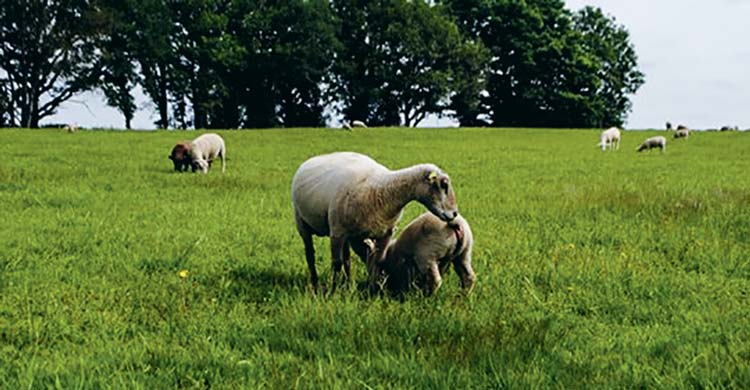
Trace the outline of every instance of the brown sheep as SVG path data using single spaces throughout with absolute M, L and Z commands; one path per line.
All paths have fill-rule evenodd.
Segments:
M 190 141 L 181 141 L 176 144 L 168 158 L 173 162 L 174 166 L 174 170 L 180 172 L 188 170 L 188 167 L 191 167 L 193 172 L 195 172 L 195 168 L 192 163 L 189 152 L 190 150 Z

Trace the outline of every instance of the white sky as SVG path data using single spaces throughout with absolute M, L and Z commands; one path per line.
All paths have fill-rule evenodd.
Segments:
M 662 128 L 667 120 L 675 125 L 684 124 L 691 128 L 717 128 L 727 124 L 750 129 L 750 42 L 750 0 L 566 0 L 568 7 L 574 11 L 588 4 L 600 7 L 628 29 L 639 57 L 639 65 L 647 80 L 633 99 L 634 105 L 627 124 L 628 128 Z M 63 105 L 56 115 L 45 119 L 43 123 L 74 123 L 84 127 L 125 128 L 122 116 L 114 109 L 107 107 L 101 93 L 85 93 Z M 155 117 L 153 107 L 139 91 L 137 98 L 139 108 L 132 127 L 145 129 L 152 128 Z M 420 126 L 452 126 L 452 122 L 446 119 L 428 118 Z

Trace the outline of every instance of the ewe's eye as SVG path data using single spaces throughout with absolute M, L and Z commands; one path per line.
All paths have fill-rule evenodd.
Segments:
M 440 183 L 440 187 L 442 190 L 447 192 L 449 186 L 447 180 L 442 180 Z

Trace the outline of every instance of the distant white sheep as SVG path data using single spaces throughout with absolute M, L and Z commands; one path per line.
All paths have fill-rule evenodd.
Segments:
M 64 127 L 69 133 L 73 133 L 77 132 L 78 128 L 76 124 L 68 124 Z
M 222 162 L 222 173 L 225 172 L 226 165 L 225 161 L 226 155 L 226 149 L 224 140 L 218 135 L 213 133 L 209 133 L 200 136 L 191 142 L 189 152 L 190 158 L 192 161 L 192 165 L 204 173 L 208 173 L 209 167 L 215 158 L 220 157 Z
M 690 133 L 689 129 L 680 129 L 675 132 L 673 138 L 677 139 L 678 138 L 688 138 Z
M 386 252 L 386 259 L 383 266 L 386 278 L 385 283 L 389 291 L 398 293 L 408 290 L 413 284 L 421 287 L 428 296 L 433 293 L 442 285 L 442 277 L 451 263 L 461 281 L 461 286 L 465 291 L 470 292 L 474 285 L 476 278 L 471 262 L 471 253 L 473 245 L 473 235 L 468 223 L 462 216 L 458 216 L 454 221 L 447 223 L 429 213 L 423 213 L 408 225 L 396 240 L 392 241 Z M 372 247 L 371 241 L 367 240 L 368 245 Z
M 334 289 L 343 264 L 346 278 L 350 280 L 350 246 L 363 261 L 367 262 L 369 256 L 370 287 L 374 288 L 375 279 L 380 272 L 380 265 L 396 224 L 400 218 L 404 207 L 414 199 L 427 207 L 431 212 L 444 221 L 453 221 L 458 215 L 457 205 L 449 177 L 433 164 L 421 164 L 398 170 L 392 171 L 367 156 L 351 152 L 339 152 L 310 158 L 299 167 L 292 181 L 292 196 L 296 225 L 305 247 L 305 254 L 313 287 L 317 287 L 318 282 L 312 236 L 330 236 L 331 245 Z M 367 237 L 375 241 L 375 253 L 370 257 L 364 241 Z
M 644 150 L 649 150 L 655 148 L 659 148 L 663 153 L 666 149 L 666 138 L 662 136 L 654 136 L 656 137 L 651 137 L 645 140 L 639 147 L 636 151 L 640 152 Z
M 615 127 L 611 127 L 601 133 L 600 142 L 597 146 L 601 146 L 602 150 L 606 150 L 608 146 L 610 150 L 619 149 L 621 134 L 619 129 Z
M 358 128 L 366 128 L 368 127 L 363 121 L 357 120 L 355 120 L 351 122 L 351 127 Z

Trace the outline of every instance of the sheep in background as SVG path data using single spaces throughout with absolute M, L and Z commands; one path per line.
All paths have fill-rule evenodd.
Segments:
M 76 124 L 68 124 L 63 128 L 69 133 L 73 133 L 77 132 L 78 128 Z
M 611 127 L 601 133 L 601 142 L 596 146 L 601 146 L 602 150 L 606 150 L 607 146 L 609 146 L 610 150 L 615 149 L 619 149 L 621 134 L 619 129 L 615 127 Z
M 220 157 L 222 162 L 222 173 L 225 172 L 226 165 L 225 161 L 226 155 L 226 149 L 224 140 L 218 135 L 213 133 L 209 133 L 200 136 L 191 142 L 189 148 L 189 154 L 192 164 L 203 173 L 207 173 L 211 164 L 215 158 Z
M 421 287 L 427 296 L 433 293 L 442 285 L 442 277 L 445 273 L 449 264 L 453 264 L 454 269 L 460 278 L 462 289 L 468 293 L 472 290 L 476 279 L 471 262 L 471 252 L 473 245 L 473 235 L 469 225 L 463 217 L 459 216 L 448 224 L 430 213 L 423 213 L 408 225 L 398 238 L 388 246 L 383 267 L 385 275 L 385 285 L 389 291 L 396 293 L 404 292 L 414 285 Z M 370 239 L 365 242 L 374 249 Z
M 675 132 L 673 138 L 677 139 L 680 138 L 688 138 L 689 136 L 689 130 L 687 129 L 680 129 Z
M 318 277 L 315 265 L 315 256 L 312 235 L 330 236 L 333 274 L 333 289 L 335 289 L 340 271 L 343 265 L 346 278 L 350 281 L 350 246 L 363 261 L 368 262 L 371 289 L 373 288 L 390 239 L 406 205 L 415 200 L 421 203 L 439 218 L 447 222 L 454 220 L 459 214 L 449 176 L 433 164 L 421 164 L 394 171 L 390 170 L 367 156 L 351 152 L 339 152 L 310 158 L 300 166 L 294 176 L 292 184 L 292 197 L 297 230 L 303 241 L 312 285 L 317 289 Z M 374 252 L 370 257 L 364 241 L 367 237 L 375 241 Z
M 659 147 L 662 152 L 664 152 L 666 148 L 666 138 L 662 136 L 656 136 L 647 139 L 641 144 L 637 150 L 639 152 L 644 150 L 648 150 Z
M 357 120 L 355 120 L 351 122 L 351 127 L 360 128 L 366 128 L 368 127 L 363 121 Z

